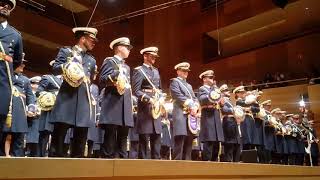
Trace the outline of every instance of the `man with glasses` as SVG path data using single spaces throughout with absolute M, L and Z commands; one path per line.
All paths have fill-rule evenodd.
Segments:
M 130 83 L 130 67 L 125 63 L 125 59 L 129 56 L 132 46 L 129 39 L 124 37 L 113 40 L 110 44 L 110 48 L 114 51 L 114 57 L 107 57 L 104 61 L 100 71 L 100 85 L 105 88 L 105 92 L 102 98 L 101 105 L 101 110 L 99 124 L 100 127 L 105 130 L 104 141 L 101 148 L 101 155 L 105 158 L 127 158 L 127 141 L 128 131 L 134 124 L 133 117 L 132 94 Z
M 138 97 L 137 125 L 137 131 L 139 135 L 139 159 L 147 159 L 148 139 L 150 137 L 151 159 L 160 159 L 161 139 L 161 133 L 162 129 L 161 122 L 161 118 L 159 117 L 155 119 L 152 115 L 151 110 L 155 100 L 153 98 L 157 90 L 161 90 L 161 82 L 160 75 L 158 69 L 153 66 L 158 58 L 158 47 L 149 47 L 141 50 L 140 52 L 143 56 L 143 65 L 138 67 L 134 69 L 133 74 L 133 79 L 132 81 L 134 94 Z
M 65 156 L 63 149 L 64 142 L 66 134 L 69 128 L 73 128 L 73 140 L 71 146 L 71 151 L 70 156 L 73 158 L 79 158 L 84 157 L 84 152 L 86 143 L 88 128 L 94 126 L 95 121 L 92 121 L 92 106 L 94 101 L 91 97 L 90 88 L 90 83 L 95 73 L 96 59 L 88 53 L 93 49 L 97 40 L 96 36 L 98 31 L 94 28 L 86 27 L 79 27 L 71 29 L 75 35 L 77 42 L 75 46 L 71 47 L 65 47 L 61 48 L 53 64 L 53 74 L 56 75 L 64 74 L 65 78 L 59 90 L 55 104 L 52 110 L 49 122 L 54 124 L 54 126 L 50 150 L 50 156 L 57 157 L 61 157 Z M 72 62 L 82 66 L 84 75 L 83 81 L 79 81 L 79 85 L 76 87 L 71 83 L 67 81 L 65 71 L 66 73 L 68 65 Z
M 204 161 L 218 161 L 219 146 L 219 142 L 224 142 L 224 136 L 223 132 L 221 119 L 220 114 L 219 99 L 220 101 L 219 89 L 214 87 L 214 70 L 207 70 L 199 75 L 199 77 L 203 82 L 203 86 L 200 87 L 198 97 L 201 107 L 201 113 L 200 140 L 203 144 L 203 148 L 202 159 Z M 214 94 L 217 97 L 213 97 Z
M 11 13 L 14 9 L 16 5 L 16 0 L 0 0 L 0 45 L 0 87 L 1 93 L 0 102 L 0 124 L 3 124 L 6 119 L 9 112 L 9 107 L 11 99 L 11 86 L 13 70 L 21 64 L 22 60 L 22 51 L 23 53 L 22 39 L 20 34 L 18 31 L 8 24 L 8 19 Z M 0 126 L 0 140 L 1 138 L 1 132 L 3 127 Z

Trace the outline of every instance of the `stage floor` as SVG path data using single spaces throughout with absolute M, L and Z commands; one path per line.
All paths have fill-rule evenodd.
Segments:
M 0 179 L 129 179 L 176 179 L 174 180 L 183 179 L 209 179 L 221 179 L 225 180 L 230 179 L 234 180 L 245 179 L 272 180 L 320 180 L 320 168 L 316 167 L 286 166 L 280 165 L 265 165 L 255 164 L 233 163 L 200 162 L 190 161 L 175 161 L 153 160 L 123 160 L 117 159 L 113 160 L 97 159 L 77 159 L 55 158 L 0 158 Z

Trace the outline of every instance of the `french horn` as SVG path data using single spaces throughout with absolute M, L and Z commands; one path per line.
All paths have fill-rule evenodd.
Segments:
M 118 74 L 117 80 L 115 84 L 116 84 L 117 92 L 118 90 L 119 95 L 123 95 L 124 94 L 126 89 L 130 88 L 130 84 L 129 84 L 125 74 L 125 68 L 124 68 L 120 65 L 118 65 L 119 71 L 119 76 Z
M 79 87 L 85 79 L 85 75 L 83 67 L 81 63 L 82 59 L 80 54 L 81 52 L 81 50 L 75 46 L 74 46 L 71 51 L 71 55 L 68 57 L 67 58 L 67 62 L 65 65 L 64 64 L 62 69 L 63 73 L 62 74 L 64 79 L 70 86 L 75 87 Z
M 156 90 L 153 97 L 152 96 L 153 102 L 151 111 L 152 115 L 152 116 L 154 119 L 158 119 L 160 117 L 161 113 L 161 109 L 164 108 L 165 101 L 166 95 L 167 97 L 166 93 L 162 93 L 160 90 Z
M 53 107 L 55 103 L 56 99 L 56 94 L 52 92 L 48 92 L 45 91 L 41 92 L 39 98 L 38 96 L 37 102 L 39 106 L 42 111 L 50 111 Z

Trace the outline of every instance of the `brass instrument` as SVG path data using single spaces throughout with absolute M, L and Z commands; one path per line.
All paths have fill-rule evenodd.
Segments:
M 166 110 L 164 106 L 166 97 L 167 97 L 167 94 L 162 92 L 162 90 L 158 89 L 152 82 L 146 74 L 142 68 L 138 67 L 138 68 L 142 73 L 152 87 L 153 92 L 152 101 L 150 102 L 152 102 L 151 106 L 152 104 L 151 112 L 153 119 L 157 119 L 159 118 L 161 114 L 161 110 Z
M 68 58 L 67 56 L 67 63 L 62 66 L 62 70 L 63 72 L 62 74 L 64 79 L 70 86 L 75 87 L 79 87 L 82 83 L 85 79 L 86 81 L 84 70 L 82 65 L 81 50 L 78 46 L 74 46 L 71 50 L 71 54 Z
M 38 96 L 37 102 L 39 106 L 42 111 L 48 111 L 52 110 L 53 107 L 55 103 L 56 99 L 56 94 L 52 92 L 43 91 L 42 93 L 41 91 L 39 98 Z
M 118 91 L 119 95 L 123 95 L 124 94 L 126 89 L 130 89 L 131 88 L 130 83 L 126 76 L 126 70 L 124 66 L 123 68 L 123 65 L 117 63 L 116 61 L 112 60 L 117 66 L 118 68 L 119 74 L 115 83 L 116 89 L 117 87 L 117 93 Z
M 258 118 L 264 120 L 268 119 L 267 118 L 267 114 L 265 110 L 262 106 L 260 106 L 260 110 L 257 115 Z
M 34 104 L 29 104 L 27 107 L 27 111 L 28 117 L 34 117 L 39 116 L 41 112 L 40 108 L 38 108 L 38 106 Z
M 239 106 L 235 106 L 233 109 L 234 116 L 237 122 L 243 122 L 245 118 L 245 112 L 243 108 L 244 107 Z
M 214 103 L 218 103 L 218 102 L 222 96 L 220 90 L 216 88 L 215 88 L 209 92 L 209 94 L 208 98 L 210 102 Z
M 127 79 L 125 75 L 125 71 L 123 67 L 120 65 L 118 65 L 119 70 L 119 74 L 117 78 L 116 85 L 117 90 L 119 94 L 119 95 L 123 95 L 125 92 L 127 85 Z
M 151 110 L 152 116 L 154 119 L 158 119 L 159 118 L 161 114 L 161 110 L 166 108 L 164 108 L 165 100 L 167 95 L 166 93 L 162 93 L 161 90 L 155 90 L 155 92 L 152 98 L 153 100 L 152 108 Z
M 199 111 L 200 105 L 199 103 L 192 100 L 193 99 L 188 99 L 184 104 L 184 109 L 183 107 L 184 114 L 187 114 L 187 117 L 188 127 L 190 131 L 193 135 L 197 135 L 199 133 L 200 129 Z M 193 113 L 196 112 L 196 114 Z

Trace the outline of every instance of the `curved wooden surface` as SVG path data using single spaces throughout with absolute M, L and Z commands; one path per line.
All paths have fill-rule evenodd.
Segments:
M 172 179 L 176 180 L 183 179 L 199 179 L 203 180 L 208 179 L 222 179 L 226 180 L 230 179 L 234 180 L 247 179 L 270 180 L 302 180 L 320 180 L 320 168 L 316 167 L 285 166 L 281 165 L 269 165 L 251 164 L 229 163 L 200 162 L 188 161 L 168 161 L 146 160 L 118 160 L 90 159 L 34 158 L 0 158 L 0 179 L 129 179 Z

